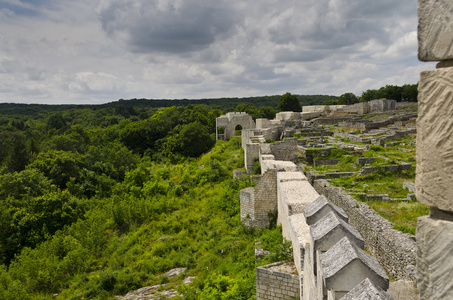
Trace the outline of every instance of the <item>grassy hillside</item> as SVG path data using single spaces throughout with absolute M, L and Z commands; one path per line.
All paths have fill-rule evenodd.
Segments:
M 220 294 L 225 299 L 249 299 L 255 296 L 255 279 L 254 242 L 264 235 L 265 244 L 269 249 L 281 247 L 281 230 L 249 231 L 241 224 L 239 214 L 239 190 L 251 184 L 246 180 L 235 180 L 231 179 L 232 169 L 243 166 L 243 156 L 240 141 L 237 137 L 228 142 L 219 141 L 211 151 L 198 159 L 178 164 L 160 164 L 144 158 L 137 163 L 135 168 L 128 171 L 123 182 L 115 184 L 112 195 L 72 199 L 84 212 L 79 218 L 48 237 L 34 249 L 26 247 L 11 262 L 8 269 L 5 265 L 0 267 L 0 299 L 107 299 L 144 286 L 166 284 L 165 289 L 177 289 L 185 299 L 216 299 Z M 175 278 L 167 278 L 164 273 L 175 267 L 187 267 L 186 273 Z M 196 276 L 192 285 L 182 285 L 183 279 L 188 276 Z M 33 205 L 48 205 L 47 200 Z M 35 218 L 28 209 L 30 218 Z M 58 196 L 65 196 L 63 190 Z

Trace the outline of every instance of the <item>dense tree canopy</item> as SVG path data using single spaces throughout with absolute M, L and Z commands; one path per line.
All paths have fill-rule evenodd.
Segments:
M 359 99 L 352 93 L 344 93 L 346 94 L 342 94 L 338 99 L 338 104 L 343 105 L 351 105 L 359 102 Z
M 277 106 L 278 111 L 288 111 L 301 112 L 302 108 L 300 103 L 298 97 L 289 93 L 286 93 L 279 98 L 278 107 Z

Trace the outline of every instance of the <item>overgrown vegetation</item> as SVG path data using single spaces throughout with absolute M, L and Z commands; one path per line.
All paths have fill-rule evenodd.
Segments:
M 391 198 L 406 198 L 409 193 L 407 189 L 403 187 L 403 182 L 414 182 L 415 178 L 415 145 L 413 136 L 406 136 L 389 141 L 389 144 L 385 147 L 378 145 L 371 145 L 368 150 L 359 155 L 354 151 L 347 151 L 336 147 L 332 149 L 328 157 L 319 157 L 319 159 L 342 159 L 339 163 L 333 166 L 319 166 L 315 168 L 319 173 L 334 172 L 354 172 L 355 174 L 351 176 L 331 179 L 331 184 L 342 187 L 346 190 L 358 200 L 365 202 L 375 210 L 379 214 L 390 221 L 396 229 L 406 233 L 415 234 L 417 218 L 421 216 L 429 213 L 429 208 L 415 200 L 409 201 L 392 201 L 388 202 L 369 200 L 363 195 L 375 195 L 386 194 Z M 375 167 L 393 165 L 397 165 L 403 162 L 409 163 L 413 166 L 412 170 L 399 170 L 395 172 L 387 171 L 383 169 L 364 175 L 357 175 L 363 165 L 356 164 L 357 159 L 361 157 L 374 157 L 374 161 L 366 165 L 367 166 Z
M 140 287 L 164 284 L 161 289 L 177 289 L 183 299 L 253 299 L 255 294 L 255 276 L 254 243 L 262 236 L 273 234 L 273 239 L 265 245 L 271 253 L 267 260 L 281 259 L 287 251 L 277 230 L 249 230 L 240 223 L 239 190 L 252 185 L 246 177 L 240 180 L 232 180 L 232 169 L 244 167 L 240 137 L 234 137 L 228 142 L 214 140 L 215 118 L 223 112 L 203 106 L 171 107 L 159 110 L 124 106 L 126 108 L 71 108 L 57 112 L 39 111 L 38 115 L 29 117 L 20 114 L 1 115 L 0 176 L 0 299 L 109 299 Z M 169 279 L 164 272 L 178 267 L 188 268 L 184 274 Z M 183 281 L 186 276 L 196 276 L 192 284 L 184 286 Z

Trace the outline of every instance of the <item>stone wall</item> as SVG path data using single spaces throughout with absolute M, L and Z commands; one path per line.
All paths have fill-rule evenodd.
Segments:
M 296 139 L 290 139 L 292 140 L 288 140 L 271 144 L 270 147 L 271 154 L 273 154 L 276 160 L 296 161 L 298 158 L 297 147 L 298 147 Z
M 416 249 L 414 240 L 408 235 L 395 230 L 390 222 L 380 216 L 366 204 L 356 200 L 340 188 L 331 186 L 327 180 L 315 180 L 314 187 L 317 192 L 324 195 L 332 202 L 344 209 L 349 218 L 349 223 L 357 229 L 365 240 L 365 247 L 378 261 L 387 272 L 393 277 L 398 280 L 410 280 L 415 282 L 415 263 Z
M 340 161 L 341 163 L 341 159 L 313 159 L 314 167 L 321 166 L 330 166 L 337 165 Z
M 453 299 L 453 281 L 451 277 L 453 273 L 453 216 L 453 161 L 452 157 L 453 141 L 453 124 L 452 120 L 453 108 L 453 20 L 453 2 L 449 0 L 418 0 L 418 15 L 419 19 L 418 32 L 418 56 L 421 61 L 440 61 L 434 70 L 425 71 L 421 73 L 418 98 L 419 106 L 419 113 L 417 123 L 417 148 L 416 157 L 417 161 L 416 180 L 417 200 L 430 207 L 430 215 L 418 219 L 417 228 L 417 266 L 418 278 L 417 285 L 420 292 L 420 299 Z
M 284 263 L 280 262 L 256 268 L 256 300 L 285 300 L 299 297 L 300 291 L 300 287 L 299 276 L 294 272 L 293 274 L 281 271 L 282 267 L 284 268 Z
M 358 176 L 364 175 L 381 170 L 386 171 L 397 172 L 403 170 L 411 170 L 413 166 L 409 163 L 402 163 L 398 165 L 376 166 L 374 167 L 367 166 L 369 167 L 364 167 L 359 171 Z
M 240 209 L 241 219 L 245 225 L 251 228 L 265 228 L 269 226 L 269 214 L 274 213 L 277 208 L 277 191 L 276 185 L 277 183 L 276 178 L 277 170 L 270 170 L 261 176 L 260 180 L 255 187 L 246 188 L 240 191 Z

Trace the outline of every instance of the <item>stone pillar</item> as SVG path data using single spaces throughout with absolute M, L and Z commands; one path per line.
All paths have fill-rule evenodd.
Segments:
M 419 24 L 418 29 L 419 50 L 418 55 L 421 61 L 439 61 L 437 69 L 422 72 L 419 84 L 419 114 L 417 122 L 417 161 L 416 178 L 417 198 L 421 203 L 430 206 L 430 215 L 418 219 L 417 228 L 417 285 L 420 295 L 420 299 L 453 299 L 453 281 L 451 277 L 453 273 L 453 133 L 453 6 L 452 0 L 419 0 L 418 5 Z

